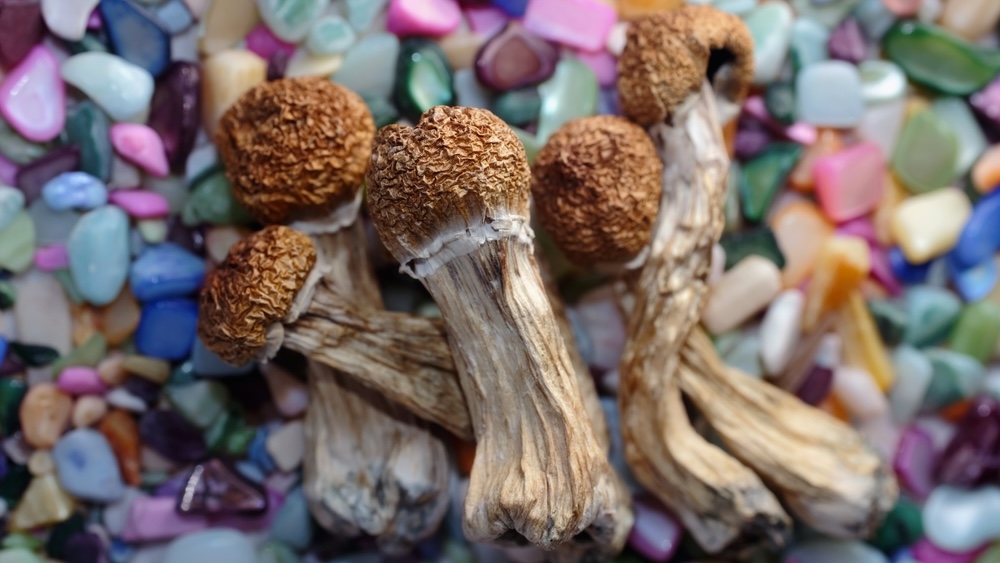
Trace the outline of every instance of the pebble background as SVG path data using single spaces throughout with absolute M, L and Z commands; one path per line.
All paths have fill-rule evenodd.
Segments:
M 434 104 L 488 107 L 514 127 L 532 158 L 551 133 L 576 116 L 616 113 L 615 56 L 623 44 L 622 20 L 648 11 L 676 7 L 682 0 L 253 0 L 0 0 L 0 520 L 0 563 L 220 563 L 383 560 L 370 540 L 333 538 L 312 522 L 300 487 L 306 391 L 296 357 L 263 366 L 227 366 L 195 338 L 196 295 L 207 274 L 255 225 L 233 197 L 209 139 L 221 114 L 247 89 L 270 78 L 323 75 L 362 94 L 379 125 L 415 119 Z M 866 541 L 833 540 L 803 530 L 784 554 L 754 554 L 753 561 L 1000 563 L 1000 485 L 1000 61 L 998 0 L 711 0 L 744 18 L 755 39 L 755 90 L 726 132 L 734 153 L 724 236 L 717 250 L 713 289 L 703 320 L 726 361 L 854 424 L 892 464 L 904 493 L 877 534 Z M 599 384 L 612 429 L 617 423 L 614 395 L 625 326 L 608 286 L 556 259 L 583 351 Z M 621 561 L 691 561 L 704 556 L 669 513 L 636 486 L 636 523 Z M 461 536 L 457 498 L 441 532 L 398 561 L 537 561 L 539 552 L 470 546 Z M 385 264 L 381 273 L 387 305 L 396 310 L 435 314 L 423 290 Z M 229 492 L 226 498 L 178 502 L 184 489 Z M 457 463 L 453 478 L 459 489 L 468 463 Z M 627 475 L 619 444 L 612 460 Z M 821 321 L 838 310 L 835 324 Z

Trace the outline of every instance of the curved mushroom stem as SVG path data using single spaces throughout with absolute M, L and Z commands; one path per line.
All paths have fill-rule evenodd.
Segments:
M 762 540 L 776 547 L 783 545 L 790 530 L 790 520 L 771 493 L 753 472 L 699 436 L 691 427 L 681 398 L 680 377 L 685 368 L 679 354 L 690 331 L 697 326 L 707 291 L 711 249 L 723 226 L 721 207 L 728 163 L 710 88 L 707 84 L 673 115 L 673 126 L 655 125 L 650 132 L 664 159 L 664 191 L 646 263 L 633 279 L 640 291 L 635 291 L 620 372 L 621 382 L 619 397 L 627 459 L 640 482 L 677 513 L 698 542 L 709 552 L 717 552 L 736 542 L 744 545 Z

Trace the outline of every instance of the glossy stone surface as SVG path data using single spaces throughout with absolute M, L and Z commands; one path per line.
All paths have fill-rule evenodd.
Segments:
M 169 171 L 169 167 L 163 143 L 158 134 L 152 129 L 145 125 L 129 123 L 114 124 L 110 129 L 110 136 L 112 144 L 119 155 L 126 160 L 138 166 L 151 175 L 158 177 L 165 177 Z
M 510 23 L 499 33 L 495 35 L 486 42 L 477 54 L 475 65 L 476 76 L 482 84 L 499 91 L 513 90 L 537 84 L 551 77 L 560 59 L 560 53 L 555 45 L 530 33 L 517 23 Z
M 264 488 L 243 476 L 234 468 L 218 459 L 212 459 L 194 466 L 189 473 L 177 501 L 178 510 L 183 513 L 200 514 L 231 514 L 254 515 L 264 513 L 268 508 L 268 499 Z
M 145 70 L 155 78 L 163 74 L 171 61 L 171 43 L 169 33 L 156 21 L 129 0 L 101 0 L 98 6 L 110 46 L 113 52 L 123 59 Z
M 312 55 L 325 56 L 341 54 L 348 50 L 356 41 L 356 34 L 348 22 L 339 16 L 325 16 L 317 21 L 311 28 L 306 43 L 306 47 Z
M 782 279 L 784 287 L 795 287 L 813 272 L 820 250 L 833 232 L 833 226 L 814 204 L 802 201 L 790 204 L 774 214 L 769 222 L 785 260 L 785 264 L 782 271 Z
M 51 448 L 57 442 L 69 420 L 72 406 L 72 400 L 70 396 L 59 390 L 53 383 L 41 383 L 31 387 L 20 404 L 20 423 L 25 441 L 30 445 L 39 448 Z
M 0 3 L 0 66 L 8 68 L 18 65 L 28 56 L 33 47 L 41 42 L 45 32 L 45 25 L 42 15 L 42 8 L 39 0 L 6 0 Z
M 983 487 L 973 490 L 966 490 L 948 486 L 937 487 L 928 499 L 923 511 L 925 532 L 928 538 L 936 545 L 947 550 L 960 552 L 972 550 L 986 542 L 1000 537 L 1000 488 L 993 486 Z
M 729 269 L 749 255 L 756 255 L 761 256 L 775 263 L 777 267 L 782 269 L 786 267 L 786 260 L 773 230 L 767 227 L 761 227 L 754 229 L 726 235 L 719 241 L 725 253 L 725 269 Z
M 401 37 L 414 36 L 423 36 L 440 37 L 451 33 L 458 27 L 462 20 L 462 13 L 456 0 L 390 0 L 386 16 L 386 30 Z
M 134 342 L 137 350 L 143 355 L 169 360 L 178 360 L 186 358 L 190 352 L 194 341 L 197 318 L 197 303 L 191 300 L 172 298 L 148 302 L 143 306 L 140 321 L 134 336 Z
M 775 143 L 742 167 L 740 191 L 744 217 L 751 222 L 760 222 L 771 205 L 779 189 L 784 183 L 788 175 L 802 154 L 802 146 L 792 143 Z
M 441 49 L 433 42 L 422 39 L 408 39 L 401 44 L 396 71 L 396 85 L 393 95 L 394 104 L 404 116 L 416 122 L 424 111 L 438 105 L 451 105 L 455 103 L 455 96 L 452 71 Z
M 972 267 L 990 260 L 1000 247 L 1000 225 L 996 222 L 1000 216 L 1000 191 L 978 201 L 963 228 L 961 234 L 950 257 L 954 260 L 957 266 L 964 267 Z
M 939 483 L 965 487 L 974 487 L 995 476 L 998 469 L 995 457 L 1000 449 L 1000 403 L 994 397 L 982 396 L 975 399 L 964 417 L 958 422 L 955 434 L 938 459 L 935 469 L 935 476 Z
M 112 147 L 110 142 L 108 117 L 92 102 L 87 99 L 68 112 L 64 132 L 67 141 L 79 147 L 80 159 L 80 170 L 100 179 L 105 182 L 110 178 L 112 158 Z
M 816 194 L 825 214 L 834 222 L 841 222 L 867 214 L 874 210 L 884 194 L 884 178 L 885 160 L 878 146 L 871 143 L 864 143 L 830 156 L 817 159 L 813 167 Z
M 893 462 L 893 468 L 904 490 L 920 500 L 925 499 L 935 486 L 934 480 L 932 475 L 935 458 L 934 444 L 930 435 L 918 426 L 911 425 L 903 431 Z
M 76 498 L 102 503 L 114 502 L 124 494 L 124 487 L 114 454 L 105 437 L 95 429 L 78 429 L 65 434 L 54 447 L 52 451 L 61 486 Z
M 599 90 L 596 77 L 589 67 L 576 58 L 562 58 L 557 65 L 555 74 L 551 78 L 540 85 L 538 89 L 542 102 L 537 127 L 537 137 L 542 143 L 560 127 L 572 119 L 593 115 L 597 108 L 597 99 Z
M 903 69 L 911 81 L 940 93 L 961 96 L 972 94 L 987 85 L 1000 72 L 1000 54 L 995 50 L 978 49 L 971 44 L 934 25 L 909 21 L 897 24 L 883 37 L 882 46 L 884 54 Z
M 958 139 L 947 123 L 941 120 L 933 113 L 924 111 L 914 115 L 906 122 L 892 158 L 892 166 L 898 178 L 914 193 L 923 193 L 949 185 L 954 177 L 957 166 L 959 154 Z
M 976 393 L 983 380 L 983 367 L 979 362 L 969 356 L 948 350 L 935 348 L 924 351 L 931 363 L 933 371 L 933 376 L 924 399 L 922 411 L 932 412 L 971 397 Z
M 129 266 L 128 229 L 128 218 L 119 208 L 112 206 L 104 206 L 89 212 L 82 217 L 74 228 L 67 242 L 67 248 L 70 258 L 70 270 L 77 287 L 86 300 L 95 305 L 105 305 L 111 303 L 117 296 L 125 282 Z
M 42 16 L 45 22 L 45 26 L 56 36 L 69 41 L 78 41 L 84 38 L 89 17 L 91 13 L 97 5 L 99 0 L 45 0 L 40 2 Z
M 202 61 L 201 99 L 202 109 L 202 125 L 209 134 L 213 134 L 218 121 L 226 110 L 245 92 L 265 80 L 267 69 L 267 61 L 249 51 L 232 49 L 219 52 Z
M 253 545 L 245 535 L 233 529 L 219 528 L 205 530 L 180 537 L 170 543 L 164 556 L 163 563 L 243 563 L 255 560 L 255 553 Z
M 922 264 L 951 250 L 959 241 L 972 210 L 966 195 L 957 189 L 949 187 L 911 197 L 899 204 L 893 212 L 890 227 L 892 235 L 899 245 L 907 261 L 913 264 Z
M 142 417 L 139 424 L 139 432 L 143 443 L 168 459 L 182 463 L 188 463 L 197 461 L 204 457 L 207 451 L 204 439 L 200 430 L 189 423 L 179 414 L 174 411 L 164 410 L 153 410 L 145 413 Z
M 324 11 L 329 4 L 329 0 L 257 0 L 257 5 L 261 18 L 276 36 L 286 41 L 297 43 L 305 39 L 312 24 Z
M 827 45 L 829 54 L 831 58 L 857 64 L 866 59 L 868 52 L 868 40 L 863 29 L 858 20 L 852 17 L 847 17 L 830 34 Z
M 614 8 L 598 0 L 536 0 L 529 3 L 523 21 L 526 29 L 547 40 L 588 51 L 595 51 L 602 48 L 616 20 L 616 14 Z
M 9 125 L 28 141 L 45 142 L 54 139 L 62 129 L 65 122 L 65 93 L 64 86 L 59 74 L 59 64 L 53 52 L 45 46 L 39 45 L 30 51 L 27 56 L 0 81 L 0 114 Z M 5 12 L 0 8 L 0 19 Z
M 83 210 L 91 210 L 106 204 L 108 195 L 106 186 L 99 179 L 84 172 L 65 172 L 48 181 L 42 188 L 42 198 L 49 207 L 55 211 L 64 211 L 72 209 Z
M 63 80 L 79 89 L 106 112 L 114 121 L 123 121 L 135 118 L 147 110 L 153 93 L 154 83 L 152 75 L 144 68 L 131 63 L 120 57 L 108 53 L 88 52 L 75 55 L 63 62 L 61 72 Z
M 362 95 L 386 99 L 393 95 L 393 86 L 396 79 L 398 61 L 400 57 L 400 41 L 395 35 L 387 33 L 373 33 L 357 41 L 346 53 L 341 67 L 333 76 L 334 81 Z
M 15 273 L 21 273 L 27 270 L 32 263 L 33 254 L 36 243 L 36 232 L 33 221 L 28 213 L 21 211 L 14 216 L 4 228 L 0 229 L 0 267 Z
M 861 79 L 856 67 L 843 61 L 826 61 L 816 63 L 805 68 L 796 77 L 797 115 L 799 119 L 811 125 L 827 127 L 848 128 L 859 124 L 865 110 Z
M 792 33 L 792 26 L 795 18 L 791 7 L 784 3 L 765 3 L 750 12 L 744 20 L 754 40 L 754 84 L 764 84 L 774 81 L 778 76 L 789 49 Z

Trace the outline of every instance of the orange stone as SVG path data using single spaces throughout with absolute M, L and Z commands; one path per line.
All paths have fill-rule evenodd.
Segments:
M 137 486 L 141 483 L 140 439 L 138 425 L 132 415 L 124 410 L 114 409 L 105 415 L 98 424 L 98 429 L 108 441 L 117 459 L 124 480 L 128 485 Z
M 972 182 L 976 190 L 983 195 L 991 192 L 1000 186 L 1000 143 L 986 150 L 979 158 L 973 167 L 971 173 Z
M 19 414 L 23 437 L 28 444 L 36 448 L 52 448 L 58 440 L 69 423 L 73 406 L 73 401 L 71 397 L 57 388 L 55 384 L 46 382 L 36 384 L 30 387 L 20 406 Z
M 464 477 L 470 475 L 474 463 L 476 451 L 476 445 L 471 443 L 456 439 L 454 444 L 456 455 L 456 465 L 460 475 Z
M 624 20 L 633 18 L 642 15 L 660 11 L 676 9 L 684 5 L 684 0 L 617 0 L 617 6 L 619 18 Z
M 847 301 L 849 296 L 857 291 L 870 272 L 870 249 L 868 243 L 860 237 L 848 236 L 833 236 L 828 239 L 821 249 L 815 267 L 814 274 L 808 288 L 803 316 L 803 330 L 810 331 L 824 315 L 839 310 Z
M 882 391 L 888 391 L 894 380 L 894 373 L 889 356 L 882 341 L 873 318 L 860 291 L 852 291 L 847 299 L 847 304 L 842 311 L 837 324 L 837 331 L 841 338 L 843 358 L 845 364 L 865 371 L 870 374 Z
M 876 238 L 879 243 L 886 246 L 890 246 L 894 244 L 891 228 L 893 213 L 896 207 L 910 195 L 892 173 L 886 173 L 885 184 L 886 188 L 882 199 L 873 216 L 873 225 L 875 229 Z
M 135 330 L 139 322 L 141 310 L 127 285 L 112 303 L 100 309 L 100 327 L 110 346 L 116 346 L 127 340 Z
M 738 119 L 732 119 L 723 126 L 723 132 L 724 142 L 730 159 L 733 159 L 735 154 L 735 146 L 736 134 L 738 130 Z
M 813 203 L 806 201 L 796 201 L 789 204 L 773 215 L 769 222 L 786 261 L 782 273 L 782 281 L 785 288 L 796 287 L 811 275 L 820 250 L 835 230 L 828 220 Z
M 91 338 L 98 330 L 98 317 L 93 308 L 85 304 L 73 304 L 71 307 L 71 315 L 73 320 L 72 339 L 74 346 L 80 346 Z
M 844 147 L 841 137 L 835 129 L 819 129 L 816 142 L 807 147 L 799 161 L 789 176 L 788 183 L 791 188 L 801 192 L 812 192 L 814 187 L 813 176 L 813 167 L 817 159 L 837 153 Z

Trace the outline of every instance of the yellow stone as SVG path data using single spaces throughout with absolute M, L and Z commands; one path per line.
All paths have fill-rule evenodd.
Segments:
M 343 60 L 343 56 L 339 54 L 319 57 L 309 55 L 307 51 L 303 49 L 298 49 L 290 59 L 285 73 L 285 77 L 290 78 L 309 76 L 329 76 L 335 73 L 341 67 Z
M 966 195 L 957 188 L 948 187 L 911 197 L 900 203 L 893 212 L 891 223 L 891 233 L 893 241 L 899 246 L 909 262 L 915 264 L 922 264 L 949 251 L 956 243 L 971 212 L 971 205 Z
M 221 116 L 247 91 L 266 80 L 267 62 L 252 52 L 244 50 L 226 50 L 205 59 L 202 64 L 203 82 L 203 125 L 211 137 Z
M 910 195 L 900 182 L 896 180 L 894 175 L 887 172 L 885 176 L 885 192 L 873 216 L 873 224 L 877 241 L 881 244 L 887 246 L 894 244 L 891 232 L 891 224 L 893 213 L 897 206 Z
M 253 0 L 212 0 L 207 8 L 207 11 L 202 19 L 202 34 L 199 46 L 202 55 L 213 55 L 235 46 L 251 31 L 259 20 L 256 4 Z
M 882 391 L 889 390 L 894 380 L 894 373 L 890 359 L 879 334 L 874 320 L 867 307 L 863 295 L 858 291 L 853 291 L 848 297 L 846 306 L 842 310 L 837 323 L 837 331 L 841 338 L 843 358 L 845 364 L 865 371 L 870 374 Z
M 786 261 L 782 273 L 782 280 L 785 288 L 796 287 L 812 274 L 819 253 L 826 241 L 833 233 L 834 229 L 828 220 L 813 203 L 806 201 L 797 201 L 789 204 L 772 216 L 769 222 Z
M 169 376 L 170 370 L 170 364 L 163 360 L 137 355 L 126 355 L 122 361 L 122 366 L 125 371 L 131 374 L 136 375 L 155 383 L 160 384 L 165 383 Z
M 870 272 L 871 262 L 870 247 L 863 238 L 851 236 L 833 236 L 827 240 L 820 251 L 813 276 L 808 288 L 803 316 L 803 330 L 808 332 L 814 328 L 824 315 L 836 311 L 842 307 L 851 293 L 857 291 Z
M 11 531 L 27 531 L 35 528 L 52 525 L 65 520 L 71 515 L 74 508 L 74 499 L 60 487 L 57 476 L 50 472 L 33 478 L 24 494 L 10 515 L 8 526 Z
M 939 20 L 940 25 L 971 41 L 977 41 L 983 38 L 986 34 L 995 29 L 1000 18 L 1000 3 L 996 0 L 947 0 Z
M 926 97 L 919 94 L 911 94 L 907 101 L 905 109 L 905 119 L 908 120 L 915 114 L 924 111 L 929 111 L 931 106 L 929 101 Z
M 684 4 L 684 0 L 617 0 L 617 7 L 620 19 L 630 19 L 645 14 L 666 10 L 672 10 L 680 7 Z

